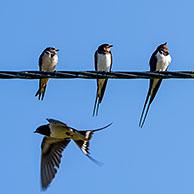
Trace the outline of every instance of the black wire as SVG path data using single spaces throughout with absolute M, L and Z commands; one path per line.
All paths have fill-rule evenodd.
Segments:
M 130 72 L 120 71 L 106 72 L 86 71 L 61 71 L 51 72 L 31 71 L 0 71 L 0 79 L 37 79 L 44 78 L 65 79 L 71 79 L 75 78 L 84 79 L 97 79 L 101 78 L 118 79 L 146 79 L 155 78 L 170 79 L 174 78 L 183 79 L 193 79 L 194 77 L 194 71 L 177 71 L 171 72 L 173 71 L 159 72 L 148 72 L 150 71 L 142 72 Z

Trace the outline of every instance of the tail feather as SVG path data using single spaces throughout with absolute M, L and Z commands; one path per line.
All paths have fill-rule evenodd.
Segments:
M 154 99 L 161 84 L 162 80 L 163 79 L 151 79 L 150 82 L 150 84 L 148 92 L 144 105 L 142 113 L 140 118 L 139 125 L 142 128 L 145 122 L 150 106 Z M 146 113 L 145 110 L 146 108 Z M 149 103 L 148 101 L 149 99 Z M 147 104 L 148 102 L 148 106 Z M 145 112 L 145 115 L 144 113 Z
M 45 84 L 44 88 L 39 88 L 35 95 L 36 97 L 37 95 L 39 100 L 43 100 L 45 95 L 46 89 L 47 84 L 46 86 Z
M 98 79 L 97 82 L 97 89 L 95 102 L 93 112 L 93 116 L 97 116 L 98 114 L 99 106 L 102 101 L 105 91 L 108 79 Z M 103 83 L 100 82 L 104 81 L 103 82 Z
M 113 124 L 114 123 L 109 123 L 109 124 L 103 127 L 92 130 L 92 132 L 100 131 L 106 128 L 107 128 Z
M 101 128 L 95 129 L 93 130 L 79 131 L 80 135 L 81 133 L 85 138 L 85 140 L 74 140 L 74 141 L 76 144 L 87 157 L 96 164 L 99 165 L 103 164 L 99 161 L 90 156 L 89 147 L 90 143 L 89 145 L 91 139 L 94 132 L 102 130 L 110 126 L 111 125 L 113 124 L 111 123 Z
M 89 146 L 89 140 L 84 141 L 80 140 L 74 140 L 74 141 L 76 144 L 87 157 L 96 164 L 100 166 L 100 165 L 104 164 L 103 163 L 95 159 L 91 156 L 90 157 Z
M 43 100 L 45 95 L 46 89 L 47 84 L 46 86 L 45 84 L 43 91 L 42 92 L 42 96 L 41 100 Z
M 40 90 L 39 88 L 35 95 L 36 96 L 38 96 L 40 92 Z
M 150 96 L 150 92 L 148 92 L 145 102 L 143 108 L 140 119 L 139 123 L 139 127 L 141 127 L 142 128 L 145 121 L 144 113 L 148 102 Z M 147 108 L 146 113 L 148 113 L 148 109 Z M 144 121 L 142 124 L 142 119 Z M 149 105 L 150 107 L 150 102 Z M 146 115 L 147 117 L 147 114 Z
M 145 110 L 145 109 L 143 110 L 141 118 L 139 125 L 141 128 L 142 128 L 145 122 L 149 109 L 150 105 L 151 105 L 151 101 L 150 100 L 146 109 L 146 110 L 144 117 L 143 118 L 143 114 Z
M 103 81 L 103 83 L 101 87 L 100 88 L 100 83 L 99 86 L 99 90 L 101 91 L 98 91 L 99 95 L 99 103 L 101 103 L 104 96 L 107 84 L 108 80 L 109 79 L 101 79 L 98 81 Z
M 102 164 L 104 163 L 95 159 L 89 155 L 87 155 L 88 158 L 97 165 L 100 166 L 104 165 Z
M 38 96 L 38 99 L 41 100 L 41 89 L 39 88 L 35 95 L 36 96 Z
M 86 140 L 87 138 L 88 142 L 92 137 L 92 136 L 95 132 L 100 131 L 107 128 L 113 124 L 111 123 L 109 123 L 109 124 L 103 127 L 91 130 L 79 130 L 78 132 L 84 136 Z
M 96 111 L 96 116 L 98 116 L 99 106 L 101 102 L 98 100 Z
M 47 85 L 48 79 L 47 78 L 45 79 L 40 79 L 39 84 L 39 88 L 35 95 L 36 97 L 37 95 L 39 100 L 43 100 L 45 95 Z
M 99 103 L 100 105 L 98 95 L 96 95 L 95 104 L 94 105 L 93 112 L 93 116 L 97 116 L 98 115 Z
M 158 79 L 157 81 L 156 79 L 157 83 L 154 89 L 153 90 L 152 95 L 150 97 L 150 103 L 151 101 L 151 104 L 154 99 L 157 93 L 157 91 L 158 91 L 160 86 L 162 82 L 162 79 Z M 154 81 L 153 80 L 153 82 L 154 82 Z

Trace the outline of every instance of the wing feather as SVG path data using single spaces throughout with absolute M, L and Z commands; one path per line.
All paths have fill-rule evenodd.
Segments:
M 44 137 L 41 147 L 42 148 L 41 165 L 41 186 L 43 190 L 46 190 L 47 188 L 54 178 L 57 172 L 57 170 L 59 167 L 61 161 L 62 153 L 63 151 L 70 141 L 70 139 L 59 140 L 48 137 Z

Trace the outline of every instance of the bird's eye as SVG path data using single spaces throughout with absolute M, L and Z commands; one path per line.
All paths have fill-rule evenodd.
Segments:
M 67 134 L 65 135 L 70 136 L 70 133 L 68 132 L 65 133 Z

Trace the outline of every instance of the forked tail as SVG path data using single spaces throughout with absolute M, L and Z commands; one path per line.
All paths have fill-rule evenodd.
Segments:
M 39 100 L 43 100 L 45 95 L 47 85 L 48 79 L 41 79 L 39 82 L 39 88 L 35 95 L 36 97 L 37 95 Z
M 145 101 L 143 108 L 140 119 L 139 123 L 139 127 L 141 127 L 142 128 L 144 124 L 145 120 L 147 116 L 148 111 L 151 103 L 150 104 L 150 100 L 148 106 L 147 105 L 150 95 L 149 91 L 148 93 Z M 144 113 L 146 109 L 146 113 L 144 115 Z M 147 110 L 146 108 L 147 106 Z
M 150 106 L 154 99 L 156 95 L 162 81 L 162 79 L 151 79 L 150 82 L 150 84 L 148 92 L 144 105 L 142 113 L 140 118 L 139 125 L 142 128 L 145 122 Z M 149 99 L 149 103 L 148 101 Z M 146 110 L 146 112 L 144 111 Z M 145 112 L 145 115 L 144 113 Z
M 113 124 L 111 123 L 101 128 L 95 129 L 93 130 L 79 131 L 80 135 L 81 133 L 85 138 L 85 140 L 74 140 L 74 141 L 84 154 L 92 161 L 96 164 L 100 166 L 103 164 L 103 163 L 97 160 L 90 156 L 89 147 L 89 143 L 91 139 L 93 134 L 98 131 L 100 131 L 104 129 L 109 127 L 109 126 Z

